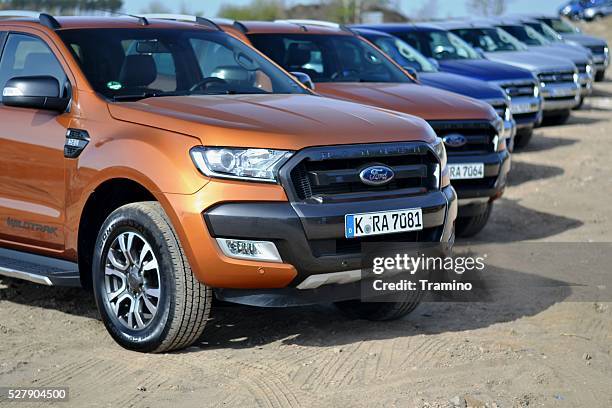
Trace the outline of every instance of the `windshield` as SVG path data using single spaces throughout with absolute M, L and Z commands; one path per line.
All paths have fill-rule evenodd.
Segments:
M 554 30 L 559 33 L 580 33 L 580 30 L 565 20 L 560 18 L 546 18 L 541 20 L 548 25 Z
M 427 57 L 440 60 L 477 59 L 483 58 L 480 54 L 464 41 L 452 33 L 444 31 L 412 31 L 408 32 L 397 32 L 392 33 L 406 42 Z
M 507 32 L 520 41 L 525 44 L 532 46 L 537 46 L 548 45 L 549 41 L 529 26 L 509 25 L 502 25 L 498 27 Z
M 201 95 L 272 93 L 307 93 L 298 83 L 256 52 L 241 42 L 226 34 L 218 31 L 138 28 L 140 29 L 77 29 L 59 30 L 58 34 L 72 52 L 94 90 L 107 98 L 115 100 L 135 100 L 147 97 L 196 94 Z
M 533 29 L 544 37 L 548 40 L 552 42 L 557 42 L 561 40 L 558 33 L 551 28 L 547 25 L 543 23 L 539 22 L 527 23 L 525 25 Z
M 437 72 L 437 69 L 427 58 L 405 42 L 397 38 L 372 35 L 374 36 L 363 35 L 369 40 L 379 47 L 397 63 L 403 67 L 409 67 L 414 69 L 419 72 Z
M 479 28 L 457 29 L 452 31 L 464 40 L 474 47 L 480 48 L 486 52 L 515 51 L 522 51 L 528 48 L 518 40 L 503 30 L 491 27 L 492 28 Z
M 364 40 L 352 35 L 279 34 L 252 34 L 248 37 L 256 47 L 283 67 L 290 72 L 300 72 L 308 74 L 314 82 L 413 82 L 410 78 L 398 67 L 389 60 L 384 54 Z

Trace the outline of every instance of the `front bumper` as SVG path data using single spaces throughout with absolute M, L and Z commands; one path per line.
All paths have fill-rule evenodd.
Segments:
M 516 124 L 517 129 L 531 128 L 537 125 L 541 121 L 542 111 L 542 99 L 538 97 L 531 97 L 523 96 L 521 97 L 514 97 L 511 101 L 511 111 Z
M 507 175 L 511 167 L 511 156 L 507 149 L 497 153 L 491 153 L 485 156 L 449 156 L 448 159 L 450 164 L 461 163 L 467 163 L 484 162 L 484 178 L 480 179 L 456 180 L 450 180 L 457 193 L 459 200 L 459 217 L 471 216 L 482 210 L 482 205 L 501 196 L 505 188 L 507 179 Z
M 212 238 L 229 238 L 273 241 L 276 245 L 284 263 L 295 269 L 298 274 L 284 286 L 295 287 L 312 275 L 355 270 L 361 269 L 363 259 L 360 244 L 364 242 L 399 242 L 404 241 L 435 242 L 446 248 L 454 241 L 454 223 L 457 213 L 457 197 L 453 188 L 449 186 L 439 191 L 434 191 L 420 195 L 365 201 L 331 204 L 323 204 L 300 202 L 245 202 L 220 204 L 204 212 L 203 216 L 205 220 L 208 232 Z M 379 236 L 368 239 L 345 239 L 344 218 L 346 214 L 395 210 L 404 208 L 421 208 L 423 212 L 423 221 L 424 227 L 422 231 Z M 226 288 L 267 288 L 267 286 L 244 285 L 218 286 Z M 215 272 L 222 275 L 232 268 L 231 263 Z M 258 273 L 256 268 L 248 281 L 256 280 Z M 253 261 L 238 261 L 249 263 L 258 264 Z
M 517 132 L 517 125 L 515 119 L 513 119 L 503 121 L 504 127 L 503 132 L 501 136 L 506 140 L 506 144 L 509 151 L 513 151 L 514 144 L 514 140 Z
M 550 111 L 569 110 L 578 105 L 580 100 L 580 85 L 576 83 L 571 83 L 550 83 L 542 86 L 541 91 L 544 99 L 543 108 L 545 113 Z
M 594 54 L 593 57 L 595 71 L 605 71 L 610 64 L 610 59 L 609 55 L 605 54 Z
M 591 94 L 593 89 L 593 83 L 594 79 L 592 75 L 590 74 L 584 73 L 580 73 L 579 76 L 580 90 L 580 94 L 582 97 L 587 96 Z

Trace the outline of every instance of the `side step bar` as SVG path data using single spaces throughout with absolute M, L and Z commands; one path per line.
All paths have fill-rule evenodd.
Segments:
M 81 285 L 78 267 L 76 263 L 67 261 L 23 252 L 0 248 L 0 276 L 4 276 L 28 281 L 39 284 L 50 286 L 59 286 L 80 287 Z

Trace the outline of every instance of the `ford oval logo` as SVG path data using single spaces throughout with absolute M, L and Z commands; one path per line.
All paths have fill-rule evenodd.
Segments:
M 377 186 L 383 185 L 389 182 L 393 179 L 395 174 L 392 169 L 386 166 L 382 165 L 376 165 L 374 166 L 370 166 L 362 170 L 359 175 L 360 178 L 363 183 L 368 185 Z
M 466 144 L 468 139 L 464 136 L 460 134 L 450 134 L 442 138 L 446 146 L 458 148 Z

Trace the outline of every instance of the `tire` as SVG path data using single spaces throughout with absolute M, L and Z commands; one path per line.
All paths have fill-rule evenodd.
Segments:
M 604 81 L 605 75 L 605 71 L 597 71 L 595 75 L 595 80 L 596 82 L 600 82 Z
M 547 125 L 553 125 L 553 126 L 566 124 L 565 123 L 567 122 L 571 115 L 571 110 L 566 110 L 568 111 L 563 111 L 563 112 L 554 116 L 551 116 L 544 119 L 544 123 Z
M 527 128 L 529 129 L 524 129 L 518 130 L 516 135 L 515 137 L 514 146 L 514 150 L 519 149 L 525 148 L 529 143 L 532 137 L 534 132 L 533 128 Z
M 474 216 L 466 217 L 458 217 L 456 223 L 456 233 L 458 237 L 467 238 L 474 236 L 483 230 L 487 223 L 490 217 L 491 211 L 492 213 L 493 203 L 488 203 L 484 212 L 480 214 Z
M 160 204 L 156 202 L 141 202 L 126 205 L 115 210 L 105 221 L 98 235 L 94 252 L 92 272 L 95 300 L 104 324 L 114 340 L 124 348 L 135 351 L 159 353 L 188 347 L 201 335 L 210 314 L 212 295 L 212 290 L 195 279 L 175 231 Z
M 362 302 L 359 300 L 350 300 L 333 303 L 337 308 L 347 316 L 352 319 L 361 319 L 373 321 L 387 321 L 396 320 L 409 314 L 419 305 L 425 292 L 419 290 L 407 292 L 406 300 L 399 302 Z
M 575 107 L 571 109 L 573 110 L 577 110 L 581 109 L 584 103 L 585 97 L 583 96 L 581 96 L 579 104 L 575 106 Z

